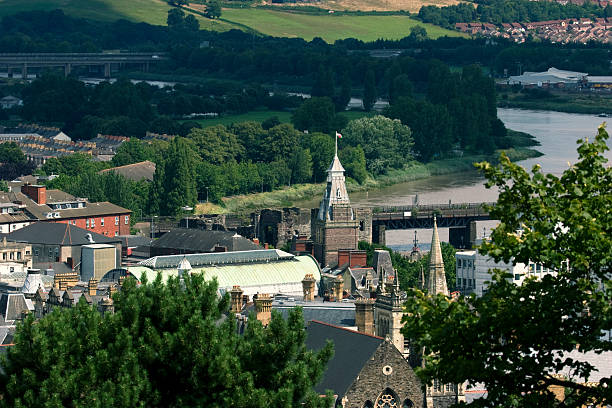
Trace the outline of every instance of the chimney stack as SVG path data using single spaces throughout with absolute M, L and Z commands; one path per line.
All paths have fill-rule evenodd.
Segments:
M 231 291 L 230 290 L 231 302 L 231 313 L 236 314 L 237 314 L 241 313 L 242 309 L 242 296 L 243 292 L 239 285 L 234 285 Z
M 94 279 L 90 279 L 88 283 L 88 292 L 89 296 L 96 296 L 97 294 L 97 290 L 98 280 Z
M 269 294 L 257 294 L 254 300 L 256 311 L 256 318 L 261 322 L 263 326 L 267 326 L 271 320 L 272 299 L 271 299 Z
M 343 283 L 344 281 L 341 275 L 338 275 L 334 280 L 332 283 L 332 288 L 334 300 L 338 302 L 342 301 L 343 297 Z
M 99 304 L 99 308 L 100 312 L 105 313 L 114 313 L 114 303 L 112 299 L 110 298 L 105 298 L 101 300 Z
M 303 300 L 309 302 L 314 301 L 316 289 L 316 280 L 312 274 L 306 274 L 302 281 L 303 289 Z
M 355 301 L 355 321 L 358 331 L 370 335 L 374 335 L 374 299 L 368 299 L 362 298 Z
M 34 185 L 26 184 L 21 187 L 21 192 L 37 203 L 37 204 L 42 205 L 46 204 L 46 187 L 43 185 Z

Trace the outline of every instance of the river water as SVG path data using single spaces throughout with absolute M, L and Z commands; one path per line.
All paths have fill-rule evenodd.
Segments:
M 532 134 L 542 145 L 534 147 L 545 155 L 519 162 L 524 167 L 529 169 L 536 164 L 540 164 L 544 172 L 559 174 L 568 168 L 568 164 L 577 160 L 576 140 L 586 137 L 594 137 L 600 124 L 607 119 L 591 115 L 565 113 L 549 111 L 536 111 L 499 108 L 498 117 L 503 121 L 507 128 Z M 485 188 L 482 176 L 476 170 L 458 173 L 431 177 L 426 179 L 392 185 L 388 187 L 367 192 L 355 192 L 350 195 L 351 203 L 355 206 L 378 206 L 411 205 L 415 203 L 426 204 L 484 202 L 496 201 L 498 191 Z M 414 237 L 413 231 L 387 231 L 387 243 L 396 249 L 404 249 Z M 312 200 L 295 203 L 296 206 L 310 208 L 319 206 L 320 196 Z M 429 242 L 431 234 L 428 230 L 418 231 L 419 242 Z M 447 240 L 447 231 L 440 230 L 440 239 Z M 609 150 L 605 156 L 612 161 L 612 155 Z

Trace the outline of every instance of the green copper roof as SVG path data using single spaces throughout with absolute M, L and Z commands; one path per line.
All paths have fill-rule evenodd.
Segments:
M 220 288 L 223 292 L 235 285 L 239 285 L 243 290 L 250 287 L 262 288 L 261 292 L 264 292 L 263 288 L 268 288 L 267 292 L 274 293 L 281 293 L 301 291 L 301 282 L 306 274 L 312 274 L 316 281 L 320 281 L 320 270 L 316 261 L 310 256 L 297 256 L 282 260 L 244 263 L 208 265 L 199 267 L 194 266 L 190 273 L 203 273 L 206 280 L 211 280 L 216 277 Z M 149 282 L 156 278 L 159 270 L 164 280 L 171 276 L 178 276 L 178 269 L 172 268 L 155 270 L 144 266 L 131 266 L 126 269 L 140 281 L 145 274 Z M 286 286 L 293 283 L 291 288 Z

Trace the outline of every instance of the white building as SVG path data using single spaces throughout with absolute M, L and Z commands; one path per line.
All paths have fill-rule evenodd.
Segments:
M 532 263 L 531 262 L 527 265 L 520 263 L 512 264 L 514 263 L 495 262 L 491 257 L 483 255 L 474 249 L 469 251 L 461 251 L 456 253 L 456 284 L 458 289 L 464 294 L 469 294 L 474 293 L 478 296 L 482 296 L 486 292 L 488 285 L 492 278 L 490 270 L 497 269 L 505 271 L 512 275 L 512 281 L 520 287 L 526 278 L 534 276 L 539 279 L 548 274 L 557 274 L 552 270 L 544 267 L 540 264 Z

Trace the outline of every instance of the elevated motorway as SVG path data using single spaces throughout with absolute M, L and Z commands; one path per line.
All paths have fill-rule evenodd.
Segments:
M 427 205 L 396 207 L 376 207 L 372 209 L 372 238 L 374 242 L 384 244 L 385 230 L 412 229 L 428 229 L 433 228 L 433 216 L 436 215 L 438 228 L 449 228 L 449 242 L 457 248 L 466 246 L 470 241 L 470 226 L 473 221 L 491 220 L 490 215 L 486 207 L 496 203 L 467 203 L 465 204 L 451 204 Z
M 65 75 L 69 75 L 75 66 L 100 66 L 104 67 L 104 73 L 105 77 L 110 77 L 112 67 L 128 65 L 140 65 L 144 71 L 148 71 L 149 64 L 162 61 L 166 59 L 164 53 L 0 53 L 0 67 L 6 67 L 9 77 L 12 76 L 14 70 L 19 70 L 23 78 L 27 78 L 28 68 L 64 67 L 64 71 Z

